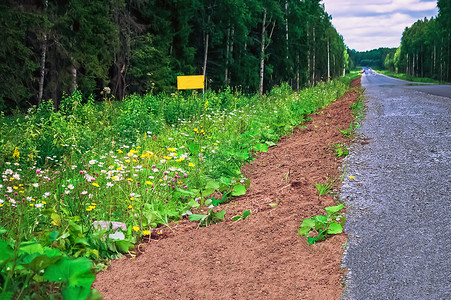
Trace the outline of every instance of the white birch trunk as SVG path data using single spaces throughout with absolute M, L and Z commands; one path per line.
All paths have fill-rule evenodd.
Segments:
M 313 27 L 313 52 L 312 69 L 312 82 L 314 86 L 315 84 L 315 77 L 316 61 L 316 57 L 315 53 L 316 51 L 316 47 L 315 43 L 316 43 L 315 31 L 315 27 Z
M 47 41 L 47 33 L 44 34 L 44 39 L 42 47 L 41 58 L 40 78 L 39 83 L 38 102 L 38 108 L 42 100 L 44 84 L 45 80 L 45 65 L 46 61 Z M 46 0 L 44 4 L 44 11 L 46 12 L 48 5 L 48 0 Z
M 327 67 L 328 69 L 327 78 L 328 76 L 327 81 L 329 81 L 331 76 L 330 75 L 330 41 L 328 38 L 327 45 Z
M 265 46 L 265 35 L 266 21 L 267 11 L 265 7 L 264 11 L 262 23 L 261 43 L 260 62 L 260 81 L 259 92 L 260 96 L 263 95 L 263 88 L 264 70 L 264 66 Z

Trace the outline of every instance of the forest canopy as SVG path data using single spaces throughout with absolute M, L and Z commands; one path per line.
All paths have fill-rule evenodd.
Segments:
M 244 92 L 263 92 L 286 81 L 295 90 L 318 81 L 341 75 L 349 65 L 347 50 L 342 37 L 331 24 L 331 19 L 320 0 L 248 0 L 94 0 L 4 0 L 0 6 L 0 54 L 3 59 L 0 63 L 0 108 L 3 112 L 13 108 L 24 108 L 38 104 L 44 99 L 52 99 L 56 108 L 63 94 L 79 90 L 86 96 L 92 95 L 99 98 L 104 89 L 108 90 L 119 100 L 132 93 L 160 92 L 174 92 L 177 75 L 205 74 L 208 86 L 213 89 L 235 88 Z

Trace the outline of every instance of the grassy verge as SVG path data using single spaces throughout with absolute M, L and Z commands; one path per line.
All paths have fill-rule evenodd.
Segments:
M 350 78 L 348 79 L 352 80 L 361 76 L 361 69 L 357 70 L 351 70 L 348 74 L 347 73 L 345 77 Z
M 408 81 L 425 83 L 429 83 L 440 84 L 441 82 L 437 80 L 431 79 L 433 78 L 420 77 L 416 77 L 402 73 L 391 72 L 386 70 L 376 70 L 376 72 L 377 72 L 384 75 Z
M 240 169 L 243 164 L 253 160 L 253 152 L 264 151 L 276 144 L 281 136 L 290 134 L 294 127 L 306 121 L 309 114 L 328 105 L 344 94 L 349 87 L 350 79 L 343 78 L 294 93 L 287 84 L 274 89 L 264 97 L 243 95 L 229 90 L 220 93 L 208 92 L 205 96 L 195 93 L 179 93 L 171 95 L 133 95 L 121 102 L 111 101 L 107 94 L 103 103 L 96 103 L 91 99 L 82 99 L 81 94 L 76 93 L 63 99 L 59 112 L 55 112 L 50 102 L 29 110 L 27 115 L 14 118 L 0 117 L 0 171 L 4 180 L 0 184 L 0 295 L 13 298 L 20 294 L 48 295 L 62 293 L 77 299 L 86 298 L 95 277 L 90 275 L 91 261 L 96 261 L 95 268 L 102 269 L 106 260 L 130 251 L 143 236 L 157 234 L 157 229 L 190 214 L 192 208 L 213 206 L 229 201 L 231 197 L 244 194 L 250 181 L 242 175 Z M 226 196 L 220 201 L 214 201 L 208 197 L 217 190 Z

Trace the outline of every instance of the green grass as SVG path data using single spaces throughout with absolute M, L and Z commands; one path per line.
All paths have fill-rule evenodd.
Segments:
M 104 261 L 129 251 L 144 237 L 158 232 L 158 227 L 168 226 L 198 208 L 211 207 L 229 199 L 214 202 L 209 196 L 216 190 L 231 197 L 244 194 L 250 183 L 240 171 L 242 165 L 253 160 L 256 151 L 268 151 L 268 147 L 275 145 L 282 136 L 292 133 L 293 129 L 307 120 L 309 114 L 328 105 L 343 95 L 349 88 L 350 78 L 342 78 L 297 92 L 292 91 L 288 84 L 275 88 L 263 97 L 256 95 L 249 96 L 228 90 L 217 93 L 208 91 L 203 98 L 199 93 L 178 93 L 170 95 L 133 95 L 120 102 L 106 100 L 97 104 L 92 99 L 84 99 L 78 92 L 63 99 L 59 111 L 55 112 L 50 102 L 44 103 L 38 108 L 31 108 L 25 116 L 10 117 L 0 116 L 0 170 L 3 180 L 0 185 L 0 253 L 11 253 L 0 259 L 0 278 L 9 278 L 9 283 L 1 285 L 0 292 L 17 294 L 16 286 L 22 286 L 28 292 L 38 286 L 45 286 L 46 277 L 32 277 L 34 273 L 10 267 L 18 263 L 31 261 L 37 255 L 50 264 L 45 267 L 53 271 L 52 264 L 69 263 L 64 259 L 52 260 L 40 256 L 53 249 L 65 257 L 84 258 L 95 261 L 99 269 Z M 92 225 L 97 221 L 121 222 L 127 227 L 118 232 L 110 228 L 99 230 Z M 36 253 L 27 259 L 29 247 L 25 243 L 32 243 Z M 21 285 L 23 278 L 28 278 L 29 285 Z M 38 294 L 48 294 L 48 289 L 42 288 Z M 15 254 L 13 249 L 26 249 Z M 85 287 L 89 292 L 90 283 Z
M 386 70 L 374 70 L 377 72 L 384 75 L 408 81 L 425 83 L 429 83 L 440 84 L 441 82 L 437 80 L 431 78 L 423 77 L 416 77 L 402 73 L 391 72 Z
M 345 77 L 350 78 L 352 80 L 361 76 L 361 70 L 359 70 L 355 69 L 357 70 L 352 70 L 348 73 L 347 73 Z

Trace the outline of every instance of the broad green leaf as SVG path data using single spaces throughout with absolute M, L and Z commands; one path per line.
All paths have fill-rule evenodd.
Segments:
M 262 152 L 267 152 L 268 150 L 268 145 L 266 144 L 261 143 L 256 145 L 253 148 L 254 150 Z
M 274 207 L 278 205 L 277 203 L 269 203 L 269 206 Z
M 236 215 L 238 216 L 234 216 L 232 219 L 232 221 L 236 221 L 241 219 L 243 217 L 240 215 Z
M 1 265 L 8 260 L 13 257 L 13 252 L 11 248 L 7 242 L 3 240 L 0 239 L 0 265 Z
M 216 215 L 217 218 L 223 219 L 225 218 L 226 210 L 222 210 L 221 212 L 217 212 Z
M 230 186 L 232 183 L 232 179 L 227 177 L 221 177 L 220 180 L 220 182 L 227 186 Z
M 7 231 L 4 227 L 0 227 L 0 234 L 6 233 Z
M 269 147 L 276 146 L 277 144 L 271 141 L 267 141 L 265 142 Z
M 86 300 L 101 300 L 103 299 L 102 295 L 98 292 L 99 291 L 95 289 L 91 289 L 90 293 Z
M 27 242 L 22 242 L 19 247 L 19 254 L 24 254 L 22 253 L 31 254 L 36 253 L 43 254 L 43 246 L 37 242 L 33 241 L 25 241 Z
M 86 287 L 90 288 L 95 277 L 91 270 L 92 264 L 91 260 L 81 257 L 82 258 L 73 259 L 63 258 L 58 264 L 49 266 L 44 274 L 44 278 L 50 281 L 56 282 L 58 283 L 63 282 L 67 282 L 67 287 L 73 287 L 77 286 L 82 287 Z
M 302 227 L 298 230 L 298 234 L 302 236 L 304 236 L 309 232 L 311 228 L 307 227 Z
M 244 195 L 246 193 L 246 189 L 245 186 L 243 186 L 239 184 L 240 185 L 235 185 L 232 193 L 230 194 L 233 196 L 237 196 Z
M 199 221 L 205 218 L 206 217 L 208 216 L 206 215 L 196 214 L 193 214 L 189 215 L 190 222 L 191 221 Z
M 335 222 L 333 222 L 329 225 L 329 229 L 327 231 L 328 234 L 338 234 L 342 232 L 343 231 L 343 227 L 339 224 Z
M 55 264 L 58 263 L 61 258 L 61 256 L 48 257 L 47 255 L 41 255 L 37 257 L 36 257 L 28 264 L 23 264 L 23 265 L 31 270 L 36 273 L 42 270 L 44 270 L 50 266 Z
M 242 160 L 247 160 L 249 157 L 249 153 L 247 152 L 237 152 L 236 154 L 237 158 L 241 159 Z
M 62 295 L 64 300 L 72 300 L 87 299 L 90 293 L 90 287 L 82 286 L 67 286 L 63 291 Z
M 209 180 L 206 184 L 205 186 L 205 190 L 209 190 L 210 189 L 214 190 L 218 190 L 220 186 L 217 182 L 213 180 Z
M 315 222 L 312 218 L 307 218 L 309 219 L 304 219 L 302 223 L 301 224 L 301 228 L 306 227 L 304 228 L 309 228 L 309 230 L 312 228 L 314 228 L 316 223 Z
M 345 206 L 343 204 L 339 204 L 341 205 L 332 206 L 324 208 L 325 209 L 327 213 L 332 214 L 339 211 L 340 210 Z
M 323 224 L 327 223 L 327 217 L 323 215 L 318 215 L 311 218 L 316 221 L 316 224 L 317 226 L 319 222 L 319 224 Z
M 129 241 L 125 240 L 116 240 L 115 243 L 117 250 L 122 253 L 126 253 L 129 252 L 130 249 L 134 248 L 134 244 Z
M 49 242 L 53 242 L 54 241 L 58 238 L 59 232 L 60 231 L 51 231 L 53 232 L 49 233 Z
M 251 212 L 248 210 L 247 210 L 243 211 L 242 219 L 243 218 L 244 219 L 248 217 L 250 214 L 251 216 Z

